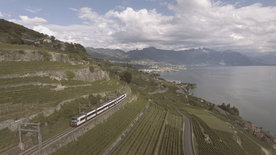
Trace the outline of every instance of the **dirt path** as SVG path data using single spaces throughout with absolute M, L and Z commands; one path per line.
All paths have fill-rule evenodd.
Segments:
M 1 84 L 0 89 L 3 88 L 5 89 L 10 88 L 18 87 L 29 86 L 52 86 L 56 87 L 55 90 L 62 90 L 66 88 L 70 88 L 81 87 L 91 86 L 91 84 L 87 84 L 73 85 L 63 85 L 56 83 L 48 83 L 34 82 L 30 82 L 28 83 L 12 84 L 6 85 L 2 85 Z
M 158 89 L 152 92 L 147 93 L 150 95 L 159 94 L 157 93 L 161 94 L 164 93 L 168 91 L 168 88 L 166 88 L 162 90 L 160 89 Z

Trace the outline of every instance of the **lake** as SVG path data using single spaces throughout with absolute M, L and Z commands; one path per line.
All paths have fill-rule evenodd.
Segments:
M 186 70 L 182 70 L 178 72 L 172 72 L 162 73 L 161 77 L 168 80 L 178 80 L 184 82 L 197 83 L 197 87 L 193 92 L 195 96 L 203 98 L 207 100 L 216 104 L 226 103 L 227 104 L 229 103 L 239 108 L 240 114 L 243 118 L 252 122 L 275 134 L 276 134 L 276 66 L 249 66 L 245 67 L 207 67 L 189 68 Z

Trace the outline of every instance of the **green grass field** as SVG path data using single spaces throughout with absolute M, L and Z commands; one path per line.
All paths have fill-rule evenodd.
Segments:
M 157 106 L 158 105 L 151 105 L 146 115 L 145 116 L 127 137 L 122 143 L 119 147 L 114 153 L 115 154 L 152 154 L 154 153 L 162 126 L 165 120 L 166 111 L 162 108 Z
M 159 150 L 158 154 L 163 155 L 171 154 L 175 155 L 179 155 L 184 154 L 183 145 L 183 120 L 182 116 L 176 115 L 169 112 L 168 113 L 167 119 L 165 122 L 165 129 L 163 135 L 160 136 L 162 136 L 161 145 L 159 148 Z
M 203 121 L 199 118 L 195 116 L 192 116 L 193 126 L 193 132 L 194 132 L 197 145 L 197 153 L 206 155 L 223 154 L 227 155 L 227 154 L 231 155 L 236 154 L 244 154 L 244 152 L 242 149 L 234 139 L 232 134 L 228 132 L 217 130 L 212 129 Z M 210 140 L 206 140 L 206 138 L 204 134 L 209 136 Z
M 18 136 L 18 132 L 13 132 L 8 129 L 9 128 L 5 128 L 1 130 L 0 131 L 0 150 L 5 148 L 7 147 L 11 147 L 16 145 L 16 143 L 17 145 L 19 141 Z M 1 150 L 0 153 L 1 155 Z
M 227 125 L 225 121 L 223 121 L 216 117 L 210 112 L 204 109 L 198 107 L 186 106 L 182 108 L 184 110 L 191 114 L 195 115 L 205 122 L 210 128 L 217 130 L 219 130 L 231 133 L 233 132 L 231 128 Z
M 20 84 L 33 83 L 35 82 L 45 84 L 58 84 L 71 86 L 72 85 L 79 85 L 90 84 L 91 82 L 84 81 L 78 80 L 63 80 L 57 81 L 59 80 L 52 79 L 48 77 L 42 77 L 37 76 L 33 77 L 26 77 L 8 78 L 1 78 L 0 81 L 0 87 L 2 86 L 6 86 Z
M 242 133 L 238 133 L 239 138 L 240 136 L 242 147 L 243 147 L 245 152 L 247 153 L 245 154 L 256 155 L 265 155 L 265 154 L 257 144 L 256 146 L 256 143 L 252 141 L 243 134 Z
M 9 62 L 0 62 L 0 77 L 1 75 L 14 74 L 23 74 L 36 72 L 40 71 L 57 70 L 63 70 L 78 69 L 88 67 L 87 65 L 73 65 L 69 63 L 58 62 L 42 61 L 35 61 L 23 62 L 21 61 L 17 62 L 11 61 L 7 61 Z
M 79 98 L 80 96 L 95 93 L 110 91 L 115 91 L 120 88 L 121 88 L 119 84 L 113 80 L 107 81 L 98 81 L 90 83 L 92 86 L 66 88 L 62 91 L 58 91 L 52 90 L 56 87 L 48 86 L 44 87 L 40 86 L 26 86 L 10 88 L 4 89 L 5 88 L 0 89 L 1 94 L 0 95 L 0 106 L 2 107 L 0 115 L 0 120 L 2 120 L 14 118 L 14 119 L 41 111 L 45 108 L 52 107 L 56 106 L 59 103 L 65 100 L 70 99 Z

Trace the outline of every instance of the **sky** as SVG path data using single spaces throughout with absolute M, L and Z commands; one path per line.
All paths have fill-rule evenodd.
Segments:
M 151 46 L 162 49 L 167 49 L 180 50 L 192 48 L 209 48 L 217 50 L 230 50 L 250 52 L 276 52 L 276 0 L 77 0 L 0 0 L 0 18 L 6 19 L 42 33 L 54 36 L 60 40 L 70 42 L 79 43 L 87 47 L 121 49 L 127 51 L 127 50 L 140 49 Z

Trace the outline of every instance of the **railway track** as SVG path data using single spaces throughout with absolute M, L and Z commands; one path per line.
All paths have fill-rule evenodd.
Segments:
M 42 149 L 47 147 L 49 145 L 59 140 L 64 137 L 65 137 L 69 134 L 73 133 L 74 131 L 78 129 L 79 128 L 69 128 L 67 129 L 63 132 L 54 137 L 52 137 L 43 142 L 42 143 Z M 20 155 L 24 155 L 35 154 L 33 153 L 38 152 L 38 145 L 34 145 L 36 146 L 33 146 L 19 153 Z
M 76 131 L 87 126 L 93 121 L 97 118 L 101 116 L 102 116 L 107 113 L 112 109 L 113 109 L 119 105 L 121 105 L 121 103 L 118 104 L 105 111 L 101 114 L 97 116 L 83 124 L 78 127 L 75 128 L 71 127 L 67 129 L 63 132 L 55 136 L 50 138 L 43 142 L 42 143 L 42 150 L 52 144 L 69 135 L 70 135 Z M 38 145 L 36 145 L 29 148 L 18 153 L 20 155 L 24 155 L 39 154 L 39 150 Z M 127 100 L 123 101 L 126 102 L 126 101 Z

